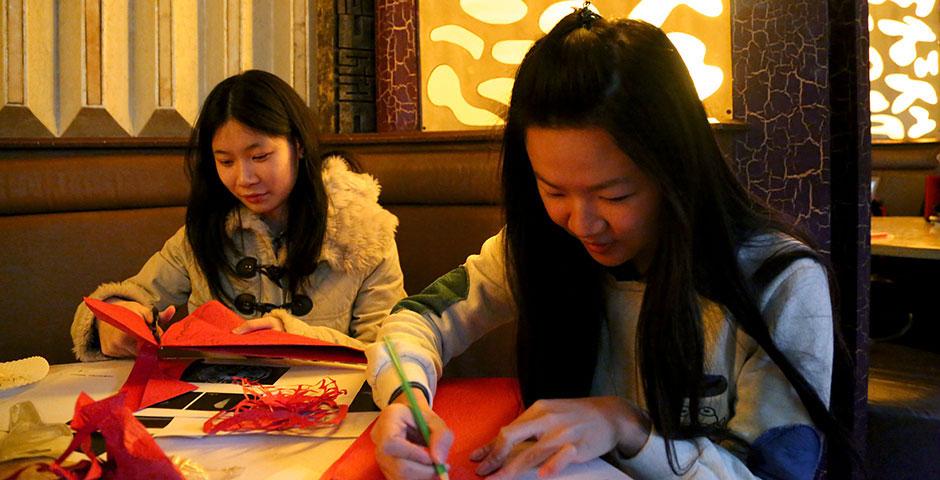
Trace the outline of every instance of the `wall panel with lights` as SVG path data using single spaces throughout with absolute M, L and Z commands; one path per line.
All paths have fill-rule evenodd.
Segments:
M 508 105 L 515 71 L 533 41 L 545 34 L 564 16 L 583 5 L 584 1 L 520 0 L 427 0 L 419 2 L 422 129 L 427 130 L 455 130 L 503 125 L 503 113 Z M 731 121 L 731 26 L 729 0 L 599 0 L 592 2 L 591 8 L 606 18 L 632 18 L 645 20 L 664 29 L 685 60 L 708 113 L 715 123 Z
M 887 140 L 904 141 L 939 138 L 937 121 L 940 116 L 940 106 L 938 102 L 938 89 L 940 85 L 940 57 L 937 34 L 940 30 L 940 9 L 935 0 L 869 0 L 870 62 L 872 136 L 874 140 Z

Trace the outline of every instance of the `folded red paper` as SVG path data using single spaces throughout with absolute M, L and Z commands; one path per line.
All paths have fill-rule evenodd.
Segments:
M 126 401 L 120 393 L 96 402 L 83 392 L 77 398 L 74 415 L 70 425 L 75 432 L 70 444 L 60 457 L 51 463 L 42 465 L 39 470 L 56 474 L 57 478 L 94 480 L 101 479 L 138 479 L 185 480 L 183 476 L 143 426 L 125 406 Z M 98 431 L 104 438 L 107 458 L 103 463 L 92 449 L 91 435 Z M 74 452 L 84 453 L 87 458 L 65 467 L 64 462 Z M 17 479 L 22 470 L 10 478 Z
M 218 301 L 211 301 L 201 306 L 185 318 L 171 325 L 164 333 L 159 344 L 139 315 L 123 307 L 91 298 L 85 298 L 85 302 L 99 320 L 104 321 L 145 342 L 164 348 L 174 348 L 269 358 L 290 358 L 319 361 L 328 361 L 348 363 L 365 363 L 365 353 L 360 349 L 293 334 L 271 330 L 260 330 L 244 334 L 235 334 L 231 331 L 245 321 Z
M 158 351 L 163 348 L 191 350 L 209 353 L 237 355 L 266 358 L 283 358 L 365 364 L 365 356 L 362 350 L 302 336 L 270 330 L 262 330 L 244 334 L 235 334 L 230 331 L 245 321 L 218 301 L 210 301 L 167 329 L 158 342 L 140 316 L 125 307 L 86 297 L 84 301 L 96 318 L 117 328 L 137 339 L 138 355 L 134 366 L 122 389 L 127 407 L 135 411 L 174 397 L 198 387 L 180 380 L 181 374 L 192 360 L 171 360 L 159 358 Z
M 491 440 L 498 434 L 500 428 L 512 422 L 524 410 L 517 380 L 512 378 L 464 378 L 442 380 L 435 397 L 433 410 L 444 420 L 454 433 L 455 439 L 449 455 L 449 477 L 454 480 L 482 478 L 474 473 L 477 464 L 468 459 L 471 453 Z M 320 480 L 380 480 L 384 478 L 375 460 L 375 446 L 371 439 L 371 425 L 324 474 Z

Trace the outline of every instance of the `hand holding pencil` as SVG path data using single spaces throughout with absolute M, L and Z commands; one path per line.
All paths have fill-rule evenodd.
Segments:
M 447 455 L 453 442 L 453 435 L 441 418 L 431 410 L 423 393 L 417 390 L 413 391 L 402 369 L 393 345 L 386 338 L 386 348 L 400 378 L 403 385 L 403 393 L 384 409 L 372 431 L 372 438 L 376 446 L 376 459 L 384 475 L 391 479 L 449 479 L 446 464 Z

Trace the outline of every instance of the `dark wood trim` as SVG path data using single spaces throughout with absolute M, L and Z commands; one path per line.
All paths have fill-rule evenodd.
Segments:
M 0 138 L 0 149 L 117 149 L 140 148 L 147 149 L 179 149 L 187 147 L 189 139 L 184 137 L 71 137 L 67 138 Z
M 440 143 L 483 143 L 500 142 L 502 138 L 502 129 L 486 130 L 449 131 L 435 132 L 408 131 L 373 133 L 349 134 L 327 134 L 320 137 L 322 146 L 343 146 L 389 144 Z
M 835 272 L 839 291 L 838 317 L 843 340 L 852 358 L 849 365 L 837 360 L 834 366 L 830 403 L 834 414 L 854 440 L 864 462 L 867 435 L 869 343 L 870 233 L 870 192 L 872 145 L 869 103 L 869 61 L 868 0 L 828 0 L 829 55 L 828 82 L 830 93 L 830 183 L 831 263 L 838 267 Z M 850 465 L 838 456 L 830 456 L 826 479 L 865 479 L 864 465 Z
M 735 119 L 729 121 L 718 123 L 711 123 L 713 129 L 718 132 L 742 132 L 746 130 L 746 123 L 742 120 Z
M 503 130 L 499 128 L 494 129 L 454 131 L 408 131 L 373 133 L 361 133 L 345 134 L 327 133 L 320 136 L 321 145 L 328 148 L 361 145 L 431 143 L 481 143 L 500 142 Z M 151 149 L 187 149 L 189 139 L 184 137 L 82 137 L 80 138 L 0 138 L 0 149 L 36 150 L 41 149 L 128 149 L 132 148 Z M 722 134 L 744 131 L 746 126 L 740 121 L 712 125 L 715 131 Z
M 923 146 L 927 146 L 940 145 L 940 139 L 926 139 L 904 140 L 872 139 L 872 146 L 883 147 L 901 147 L 914 145 Z

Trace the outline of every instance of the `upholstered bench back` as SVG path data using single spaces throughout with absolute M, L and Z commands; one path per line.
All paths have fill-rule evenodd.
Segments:
M 70 148 L 23 148 L 0 151 L 0 362 L 40 354 L 54 363 L 73 362 L 69 329 L 74 310 L 81 298 L 101 283 L 130 277 L 183 224 L 188 185 L 183 166 L 183 149 L 178 142 L 169 142 L 165 148 L 134 148 L 132 143 L 119 148 L 92 148 L 78 143 Z M 485 239 L 498 231 L 502 224 L 498 188 L 498 143 L 485 134 L 471 135 L 389 135 L 335 136 L 324 138 L 324 150 L 339 149 L 350 153 L 365 171 L 375 176 L 383 187 L 380 201 L 400 219 L 397 240 L 408 293 L 415 293 L 477 251 Z M 510 374 L 512 362 L 505 358 L 512 342 L 511 328 L 505 328 L 452 364 L 448 372 L 469 375 Z
M 926 175 L 940 175 L 940 164 L 938 160 L 940 145 L 933 143 L 916 144 L 872 145 L 872 179 L 879 179 L 875 197 L 883 203 L 889 216 L 922 216 Z

